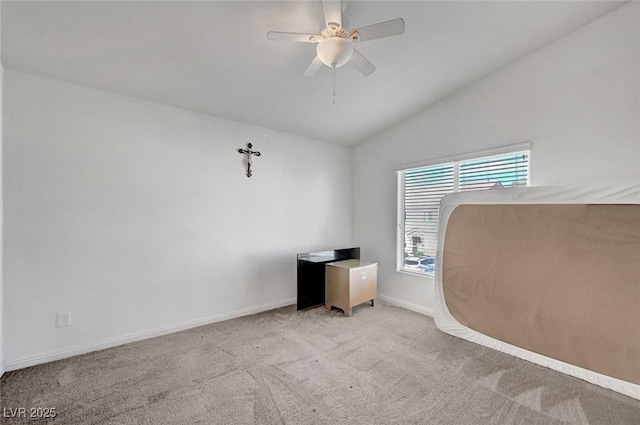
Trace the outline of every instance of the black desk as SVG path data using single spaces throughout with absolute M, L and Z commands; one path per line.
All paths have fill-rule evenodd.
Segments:
M 325 301 L 325 266 L 327 263 L 351 259 L 360 259 L 360 247 L 334 250 L 299 254 L 297 256 L 297 310 L 301 310 L 324 305 Z

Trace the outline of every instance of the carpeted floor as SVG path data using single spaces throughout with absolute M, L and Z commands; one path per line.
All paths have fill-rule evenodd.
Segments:
M 379 303 L 373 308 L 366 305 L 354 308 L 354 317 L 347 318 L 337 311 L 327 312 L 322 308 L 297 313 L 294 306 L 219 323 L 8 373 L 2 377 L 0 399 L 6 417 L 8 408 L 56 407 L 57 417 L 52 420 L 37 420 L 41 424 L 365 424 L 574 424 L 640 425 L 640 402 L 547 369 L 447 335 L 437 330 L 432 319 L 400 308 Z M 28 423 L 25 419 L 4 418 L 1 423 Z

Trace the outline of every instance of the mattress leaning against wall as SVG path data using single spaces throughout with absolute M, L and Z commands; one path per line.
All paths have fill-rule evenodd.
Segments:
M 441 201 L 436 276 L 435 324 L 445 332 L 585 380 L 640 400 L 640 181 L 581 185 L 514 188 L 450 194 Z

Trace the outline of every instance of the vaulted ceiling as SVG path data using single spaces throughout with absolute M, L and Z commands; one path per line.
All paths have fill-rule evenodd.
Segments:
M 315 44 L 266 40 L 267 30 L 318 33 L 324 25 L 321 1 L 100 2 L 86 1 L 42 2 L 2 2 L 2 61 L 4 66 L 56 79 L 326 141 L 350 145 L 360 142 L 447 96 L 613 10 L 626 2 L 570 1 L 459 2 L 455 1 L 348 1 L 344 6 L 343 26 L 355 28 L 399 17 L 405 18 L 406 34 L 359 44 L 358 49 L 378 70 L 366 78 L 348 64 L 335 72 L 336 103 L 332 104 L 333 72 L 324 66 L 313 79 L 299 77 L 315 55 Z

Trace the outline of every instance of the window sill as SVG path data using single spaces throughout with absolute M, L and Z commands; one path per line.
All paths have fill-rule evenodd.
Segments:
M 424 278 L 435 279 L 435 274 L 433 273 L 428 273 L 412 271 L 407 269 L 397 269 L 396 272 L 400 273 Z

